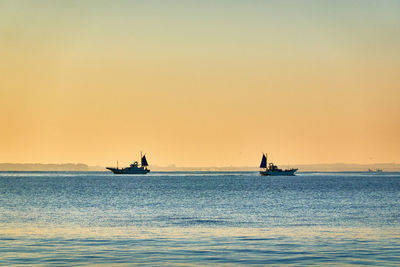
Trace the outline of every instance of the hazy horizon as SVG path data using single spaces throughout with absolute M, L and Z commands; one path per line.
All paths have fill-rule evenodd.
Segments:
M 400 160 L 400 89 L 400 1 L 111 1 L 0 1 L 0 91 L 0 122 L 2 126 L 0 133 L 0 162 L 83 162 L 87 164 L 107 166 L 119 160 L 121 167 L 138 158 L 141 150 L 148 155 L 149 163 L 164 166 L 175 164 L 182 167 L 221 166 L 258 166 L 262 152 L 268 152 L 272 160 L 282 165 L 302 164 L 395 162 Z
M 396 172 L 400 171 L 400 163 L 380 163 L 362 164 L 340 163 L 329 163 L 327 164 L 291 164 L 293 165 L 282 164 L 278 165 L 282 168 L 298 168 L 300 172 L 314 172 L 325 171 L 329 172 L 358 171 L 364 171 L 380 169 L 386 172 Z M 104 167 L 112 167 L 117 166 L 112 164 L 106 166 L 96 165 L 95 166 L 82 163 L 0 163 L 0 171 L 109 171 Z M 180 166 L 173 164 L 162 166 L 155 164 L 151 164 L 150 167 L 152 172 L 163 171 L 229 171 L 258 171 L 259 169 L 257 165 L 249 166 L 201 166 L 196 167 L 190 166 Z M 125 167 L 127 166 L 119 165 L 121 167 Z

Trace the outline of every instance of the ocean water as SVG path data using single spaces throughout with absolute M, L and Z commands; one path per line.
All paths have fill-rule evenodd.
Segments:
M 119 176 L 106 172 L 0 172 L 0 266 L 30 265 L 55 265 L 59 266 L 114 265 L 128 266 L 133 265 L 172 266 L 223 265 L 227 266 L 246 265 L 350 265 L 400 266 L 400 173 L 300 173 L 294 177 L 263 177 L 254 172 L 185 172 Z

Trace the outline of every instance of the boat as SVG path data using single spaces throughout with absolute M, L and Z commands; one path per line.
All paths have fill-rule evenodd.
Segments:
M 283 170 L 277 167 L 275 164 L 271 163 L 270 162 L 267 166 L 267 154 L 264 154 L 263 152 L 262 162 L 261 160 L 260 168 L 263 169 L 265 168 L 265 170 L 261 170 L 260 173 L 260 175 L 267 176 L 294 176 L 296 171 L 299 169 L 297 169 L 291 168 L 293 169 L 287 169 Z
M 109 167 L 107 167 L 105 168 L 111 171 L 115 174 L 146 174 L 150 172 L 150 169 L 147 168 L 148 166 L 146 155 L 141 156 L 141 163 L 139 167 L 139 163 L 136 161 L 129 165 L 131 166 L 124 168 L 119 168 L 118 165 L 118 161 L 117 164 L 117 168 Z
M 368 169 L 368 172 L 377 173 L 382 173 L 383 171 L 383 169 L 374 169 L 376 170 L 372 169 Z

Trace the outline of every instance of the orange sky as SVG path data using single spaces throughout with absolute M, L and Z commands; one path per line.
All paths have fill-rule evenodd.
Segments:
M 48 163 L 81 162 L 93 165 L 113 165 L 118 158 L 121 165 L 137 160 L 141 150 L 146 152 L 150 163 L 158 165 L 197 166 L 258 166 L 262 152 L 268 152 L 272 159 L 281 164 L 342 162 L 349 163 L 398 162 L 400 157 L 400 8 L 399 1 L 334 1 L 330 2 L 310 1 L 217 1 L 80 1 L 2 1 L 0 5 L 0 162 L 37 162 Z

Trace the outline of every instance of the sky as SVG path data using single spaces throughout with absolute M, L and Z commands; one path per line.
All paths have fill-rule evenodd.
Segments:
M 400 1 L 176 1 L 4 1 L 0 5 L 0 162 L 29 163 L 85 163 L 91 165 L 115 165 L 116 159 L 122 165 L 139 159 L 140 151 L 146 153 L 150 164 L 165 166 L 172 164 L 183 167 L 218 166 L 257 166 L 264 151 L 277 164 L 400 162 Z

